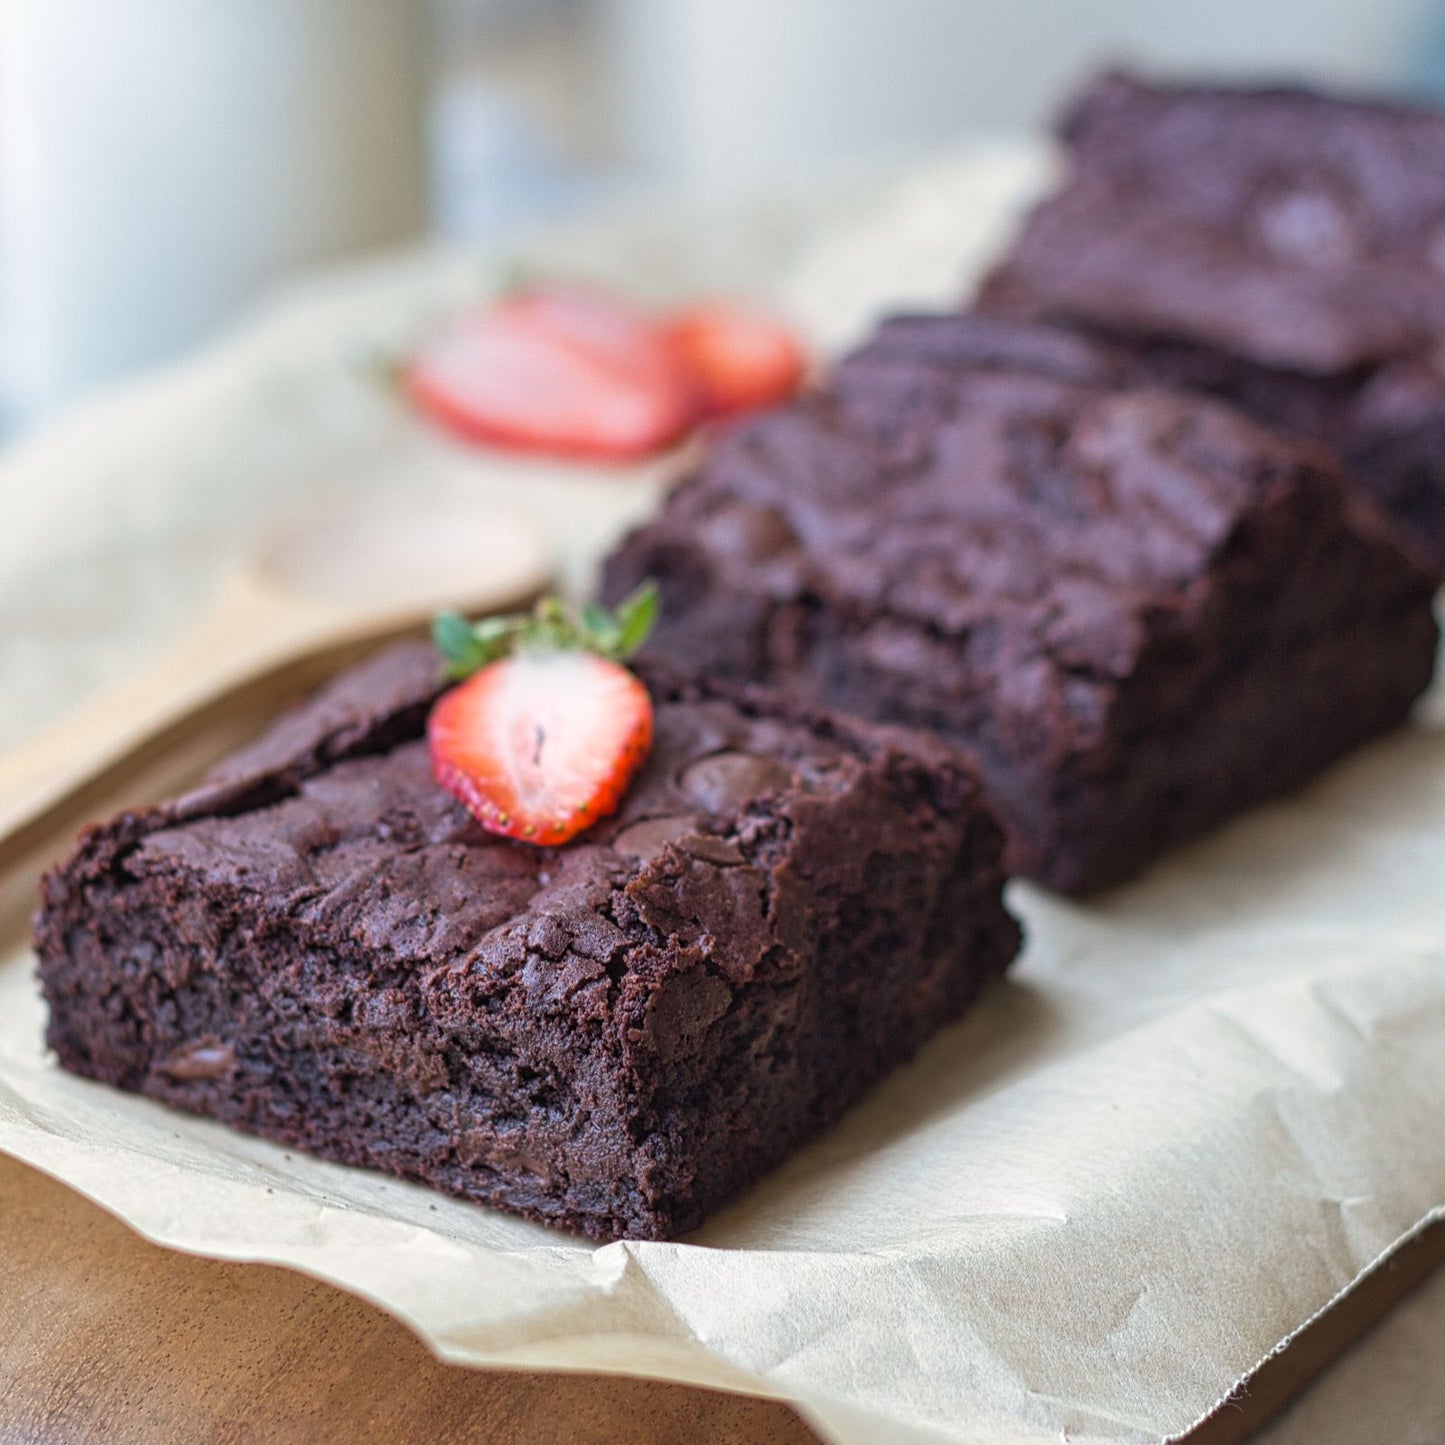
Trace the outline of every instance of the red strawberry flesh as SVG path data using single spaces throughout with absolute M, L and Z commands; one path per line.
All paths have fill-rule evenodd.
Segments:
M 704 413 L 710 416 L 732 415 L 785 400 L 799 388 L 806 370 L 806 355 L 794 335 L 782 324 L 756 311 L 724 302 L 702 302 L 672 313 L 663 331 L 682 363 L 694 372 Z
M 600 458 L 639 456 L 662 449 L 679 438 L 696 420 L 697 406 L 692 377 L 650 321 L 623 304 L 579 290 L 557 289 L 519 294 L 467 315 L 414 356 L 406 375 L 407 389 L 418 407 L 469 439 L 564 455 Z
M 428 740 L 434 775 L 489 831 L 541 845 L 558 845 L 614 811 L 651 746 L 653 721 L 652 703 L 643 684 L 622 665 L 586 652 L 524 652 L 490 664 L 438 700 L 428 724 Z

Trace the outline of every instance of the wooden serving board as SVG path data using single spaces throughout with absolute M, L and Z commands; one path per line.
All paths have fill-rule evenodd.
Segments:
M 284 1269 L 204 1260 L 159 1248 L 65 1187 L 12 1159 L 0 1157 L 0 1438 L 7 1445 L 191 1445 L 195 1442 L 265 1441 L 280 1445 L 353 1445 L 365 1441 L 426 1445 L 447 1441 L 668 1445 L 689 1441 L 736 1445 L 789 1445 L 817 1440 L 792 1411 L 775 1403 L 628 1378 L 466 1370 L 441 1364 L 401 1325 L 368 1304 L 329 1286 Z

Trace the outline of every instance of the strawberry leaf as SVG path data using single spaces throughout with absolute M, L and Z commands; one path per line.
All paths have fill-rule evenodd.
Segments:
M 621 627 L 610 611 L 596 604 L 590 604 L 583 610 L 581 622 L 588 648 L 605 657 L 614 658 Z
M 538 282 L 534 269 L 518 257 L 510 257 L 488 278 L 495 294 L 501 296 L 520 294 L 533 289 Z
M 649 579 L 619 604 L 615 612 L 617 636 L 609 655 L 618 660 L 626 660 L 633 656 L 646 640 L 655 625 L 660 606 L 659 590 L 655 582 Z
M 447 664 L 447 675 L 454 680 L 462 680 L 491 663 L 522 650 L 565 652 L 587 651 L 612 661 L 625 662 L 638 650 L 652 629 L 660 608 L 657 586 L 650 580 L 625 599 L 614 612 L 590 603 L 575 615 L 556 597 L 541 598 L 531 614 L 513 614 L 482 619 L 473 623 L 453 611 L 437 615 L 432 624 L 432 638 Z
M 436 616 L 432 625 L 432 637 L 434 643 L 446 662 L 448 675 L 455 679 L 464 678 L 485 663 L 485 648 L 478 638 L 472 624 L 456 612 L 445 612 Z
M 379 350 L 357 359 L 356 370 L 366 382 L 392 394 L 398 394 L 403 391 L 407 375 L 408 363 L 405 359 L 394 354 Z

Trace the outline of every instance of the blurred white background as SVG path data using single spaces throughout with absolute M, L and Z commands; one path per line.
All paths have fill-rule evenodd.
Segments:
M 426 32 L 420 7 L 396 0 L 0 0 L 0 412 L 15 426 L 37 419 L 88 388 L 190 346 L 281 274 L 345 252 L 394 243 L 416 234 L 426 215 L 422 129 Z
M 1180 71 L 1286 75 L 1406 93 L 1431 93 L 1445 70 L 1445 9 L 1437 0 L 1226 0 L 1162 4 L 1155 0 L 1038 0 L 0 0 L 0 424 L 13 436 L 99 384 L 175 356 L 239 314 L 263 289 L 298 270 L 427 236 L 504 241 L 522 228 L 648 188 L 670 187 L 719 196 L 942 150 L 970 138 L 1037 127 L 1091 65 L 1119 58 Z

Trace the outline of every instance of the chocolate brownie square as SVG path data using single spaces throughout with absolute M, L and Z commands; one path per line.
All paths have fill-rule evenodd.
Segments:
M 645 576 L 658 579 L 665 602 L 653 652 L 778 687 L 856 715 L 936 729 L 970 750 L 1010 834 L 1013 866 L 1057 889 L 1080 893 L 1128 878 L 1164 850 L 1259 800 L 1290 790 L 1363 741 L 1399 723 L 1431 677 L 1436 645 L 1431 578 L 1367 502 L 1351 493 L 1325 454 L 1265 430 L 1234 409 L 1204 397 L 1141 385 L 1129 356 L 1064 330 L 965 316 L 899 318 L 841 366 L 826 388 L 733 430 L 652 521 L 627 538 L 607 563 L 603 594 L 619 598 Z
M 1070 163 L 1064 187 L 1037 209 L 978 295 L 979 310 L 1092 328 L 1133 342 L 1161 382 L 1198 386 L 1230 399 L 1270 424 L 1316 440 L 1337 452 L 1354 481 L 1386 505 L 1445 576 L 1445 113 L 1397 105 L 1325 96 L 1305 90 L 1153 85 L 1121 73 L 1099 79 L 1070 110 L 1061 128 Z
M 53 1047 L 64 1068 L 336 1161 L 373 1167 L 601 1239 L 670 1237 L 687 1230 L 817 1132 L 968 1005 L 1016 954 L 1020 932 L 1002 905 L 1001 836 L 961 758 L 935 740 L 847 722 L 752 691 L 653 677 L 655 747 L 618 813 L 565 847 L 542 849 L 488 835 L 432 778 L 421 730 L 441 676 L 435 653 L 419 645 L 389 652 L 341 679 L 188 796 L 90 829 L 71 858 L 47 877 L 34 931 Z

